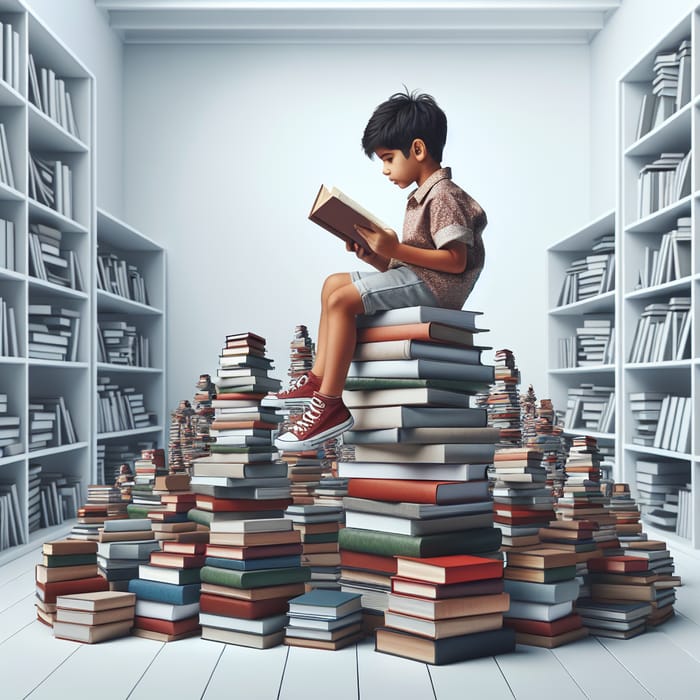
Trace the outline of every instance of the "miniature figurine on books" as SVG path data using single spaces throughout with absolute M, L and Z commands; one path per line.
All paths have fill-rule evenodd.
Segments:
M 353 419 L 341 396 L 356 343 L 356 316 L 391 309 L 420 306 L 461 310 L 484 265 L 482 234 L 487 222 L 486 214 L 475 200 L 452 181 L 450 169 L 441 165 L 447 130 L 446 115 L 429 94 L 395 93 L 377 107 L 366 126 L 361 145 L 367 157 L 378 156 L 382 166 L 382 173 L 401 189 L 416 185 L 408 199 L 401 241 L 392 229 L 355 227 L 370 249 L 348 240 L 345 248 L 377 270 L 332 274 L 325 281 L 321 294 L 321 310 L 316 360 L 312 369 L 294 382 L 289 389 L 265 398 L 263 404 L 280 407 L 305 402 L 307 407 L 303 417 L 288 431 L 276 437 L 275 446 L 283 451 L 301 451 L 314 448 L 352 427 Z

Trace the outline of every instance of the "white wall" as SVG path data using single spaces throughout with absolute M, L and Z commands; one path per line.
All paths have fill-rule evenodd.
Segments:
M 699 3 L 695 0 L 625 0 L 621 6 L 594 39 L 591 47 L 591 219 L 615 207 L 616 167 L 615 153 L 616 143 L 616 113 L 617 83 L 620 77 L 635 63 L 662 37 Z
M 404 84 L 433 94 L 447 113 L 449 128 L 444 164 L 452 166 L 454 179 L 482 203 L 491 221 L 485 233 L 488 263 L 466 308 L 484 310 L 483 325 L 493 330 L 484 340 L 495 348 L 508 347 L 515 352 L 525 380 L 545 392 L 545 247 L 587 220 L 589 209 L 589 54 L 587 46 L 455 46 L 451 47 L 353 46 L 228 46 L 127 46 L 125 57 L 124 132 L 126 220 L 166 246 L 168 253 L 168 403 L 172 408 L 180 398 L 191 398 L 199 372 L 214 372 L 225 334 L 249 330 L 265 335 L 280 378 L 286 378 L 293 327 L 304 322 L 316 338 L 319 290 L 325 275 L 363 265 L 345 253 L 341 243 L 306 219 L 320 182 L 339 186 L 397 229 L 401 228 L 406 192 L 394 188 L 360 150 L 361 133 L 374 107 Z
M 96 8 L 93 0 L 27 0 L 26 4 L 32 11 L 72 52 L 93 74 L 96 80 L 96 96 L 97 128 L 96 132 L 97 204 L 119 218 L 123 216 L 123 121 L 122 117 L 123 97 L 123 43 L 110 27 L 106 14 Z

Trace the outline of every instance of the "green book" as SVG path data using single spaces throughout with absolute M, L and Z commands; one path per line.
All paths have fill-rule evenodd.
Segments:
M 346 527 L 339 531 L 339 548 L 385 556 L 396 556 L 427 557 L 460 554 L 478 554 L 498 550 L 501 544 L 501 532 L 498 528 L 488 527 L 422 536 L 414 536 Z
M 338 542 L 338 531 L 333 532 L 325 533 L 318 533 L 308 534 L 302 535 L 302 542 L 311 544 L 312 543 L 323 543 Z
M 209 566 L 203 566 L 200 572 L 202 582 L 238 588 L 254 588 L 309 581 L 312 571 L 307 567 L 290 567 L 275 569 L 268 569 L 245 571 L 221 568 Z
M 57 567 L 93 564 L 97 564 L 97 556 L 95 552 L 91 554 L 79 554 L 57 555 L 43 555 L 43 564 L 49 568 Z
M 405 388 L 431 388 L 472 393 L 488 390 L 490 386 L 489 382 L 460 380 L 434 379 L 405 378 L 347 377 L 344 388 L 349 391 L 358 390 L 371 390 Z
M 147 513 L 153 510 L 153 505 L 139 504 L 135 504 L 131 503 L 127 505 L 127 513 L 130 519 L 133 518 L 147 518 Z

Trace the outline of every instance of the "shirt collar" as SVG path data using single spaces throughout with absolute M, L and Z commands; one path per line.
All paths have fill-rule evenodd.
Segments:
M 408 198 L 413 198 L 419 205 L 435 184 L 443 179 L 451 179 L 451 168 L 447 167 L 439 169 L 429 176 L 427 180 L 422 185 L 411 192 Z

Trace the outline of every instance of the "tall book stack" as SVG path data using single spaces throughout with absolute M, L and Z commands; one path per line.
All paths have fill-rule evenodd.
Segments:
M 546 483 L 546 470 L 542 464 L 542 455 L 541 451 L 525 448 L 506 448 L 495 451 L 494 463 L 495 481 L 492 492 L 494 502 L 495 526 L 502 531 L 502 551 L 511 552 L 530 548 L 539 543 L 539 529 L 547 525 L 554 517 L 553 505 L 554 499 Z
M 86 643 L 96 643 L 128 635 L 134 623 L 134 607 L 135 599 L 133 595 L 125 592 L 103 591 L 58 596 L 56 604 L 56 620 L 53 627 L 54 637 Z
M 148 513 L 161 507 L 160 494 L 154 492 L 156 488 L 156 481 L 158 477 L 167 476 L 167 468 L 165 462 L 165 451 L 161 448 L 143 449 L 139 458 L 134 461 L 134 484 L 132 488 L 132 503 L 128 504 L 127 511 L 131 517 L 147 517 Z
M 558 365 L 562 368 L 604 365 L 614 363 L 614 322 L 612 314 L 585 314 L 583 320 L 583 325 L 575 329 L 575 336 L 559 339 L 560 356 Z
M 150 520 L 146 518 L 130 518 L 118 520 L 107 520 L 100 530 L 98 538 L 97 549 L 99 572 L 109 583 L 110 590 L 124 591 L 129 590 L 130 581 L 139 576 L 139 565 L 148 562 L 150 553 L 158 549 L 159 545 L 154 536 Z
M 517 643 L 550 648 L 558 647 L 585 636 L 587 632 L 579 615 L 574 612 L 573 606 L 579 595 L 579 581 L 577 577 L 577 556 L 575 552 L 565 551 L 545 545 L 527 551 L 509 552 L 506 567 L 504 571 L 505 587 L 511 598 L 510 608 L 506 615 L 505 624 L 515 630 Z M 563 534 L 576 531 L 562 530 Z
M 486 478 L 500 430 L 487 427 L 486 409 L 469 407 L 470 396 L 493 382 L 493 367 L 480 364 L 481 349 L 474 347 L 476 313 L 415 306 L 358 318 L 358 345 L 342 397 L 356 420 L 352 430 L 344 434 L 344 443 L 354 445 L 356 461 L 338 462 L 338 477 L 349 478 L 345 528 L 340 531 L 341 590 L 362 594 L 363 607 L 372 614 L 374 624 L 387 607 L 391 575 L 396 574 L 396 555 L 427 557 L 441 555 L 495 553 L 500 544 L 500 532 L 493 527 L 493 512 Z
M 642 529 L 640 508 L 631 494 L 629 484 L 619 482 L 612 484 L 610 500 L 607 506 L 608 512 L 615 517 L 615 523 L 616 535 L 621 546 L 623 542 L 633 542 L 647 539 Z
M 168 445 L 168 466 L 170 471 L 191 473 L 191 457 L 193 453 L 194 430 L 193 423 L 194 411 L 189 400 L 184 399 L 179 401 L 177 408 L 171 412 L 170 417 Z
M 392 578 L 392 588 L 385 617 L 385 626 L 376 630 L 376 650 L 391 654 L 438 665 L 510 652 L 515 650 L 515 635 L 512 629 L 503 627 L 503 614 L 508 610 L 510 599 L 508 593 L 503 592 L 503 568 L 500 561 L 468 555 L 455 555 L 429 558 L 397 557 L 397 575 Z
M 211 376 L 205 373 L 200 375 L 193 399 L 193 406 L 195 415 L 193 419 L 194 435 L 192 445 L 192 454 L 188 456 L 190 465 L 192 459 L 209 454 L 209 446 L 213 439 L 211 435 L 211 426 L 215 418 L 216 412 L 212 402 L 216 397 L 216 386 L 211 380 Z
M 558 418 L 550 399 L 541 399 L 534 409 L 535 416 L 532 432 L 528 429 L 528 437 L 523 442 L 524 447 L 538 450 L 542 452 L 542 462 L 547 474 L 546 483 L 555 497 L 560 496 L 565 478 L 564 470 L 563 433 L 563 427 Z
M 129 581 L 129 590 L 137 596 L 133 635 L 168 642 L 199 634 L 200 630 L 199 621 L 200 570 L 204 563 L 205 542 L 193 542 L 183 543 L 170 540 L 161 542 L 162 550 L 151 550 L 148 561 L 138 564 L 138 577 Z
M 533 385 L 529 384 L 526 392 L 522 393 L 519 398 L 521 410 L 521 415 L 522 425 L 521 429 L 522 445 L 527 446 L 536 436 L 536 431 L 535 427 L 537 415 L 537 400 Z
M 127 517 L 127 505 L 122 499 L 120 489 L 115 486 L 94 484 L 87 486 L 87 501 L 77 510 L 77 520 L 68 537 L 72 539 L 77 539 L 97 542 L 99 538 L 99 532 L 105 521 L 115 519 L 123 519 Z
M 520 380 L 520 374 L 515 362 L 514 354 L 510 350 L 502 349 L 495 352 L 495 382 L 491 387 L 486 403 L 489 426 L 499 429 L 500 433 L 496 449 L 521 446 L 522 436 L 521 409 L 520 405 L 518 387 Z
M 284 641 L 287 645 L 329 650 L 338 650 L 355 642 L 363 636 L 361 628 L 362 610 L 360 595 L 341 592 L 316 589 L 289 600 L 289 614 Z
M 56 598 L 60 595 L 108 590 L 109 586 L 106 580 L 98 574 L 97 563 L 97 544 L 93 542 L 83 542 L 72 540 L 56 540 L 42 544 L 42 562 L 36 566 L 35 573 L 36 580 L 35 599 L 38 620 L 52 627 L 56 618 Z
M 146 516 L 151 520 L 155 538 L 160 541 L 166 540 L 206 542 L 207 529 L 188 518 L 188 513 L 196 504 L 196 494 L 189 490 L 190 480 L 189 474 L 177 472 L 156 477 L 154 485 L 153 494 L 159 496 L 160 502 L 158 507 L 147 511 Z

